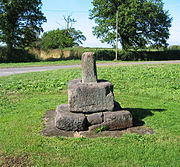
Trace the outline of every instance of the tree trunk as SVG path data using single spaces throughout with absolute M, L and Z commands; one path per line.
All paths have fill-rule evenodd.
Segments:
M 7 55 L 6 59 L 8 62 L 12 60 L 13 54 L 13 44 L 11 43 L 7 43 Z

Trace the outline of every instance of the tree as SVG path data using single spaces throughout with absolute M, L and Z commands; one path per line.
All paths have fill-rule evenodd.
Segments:
M 70 15 L 69 14 L 66 18 L 64 15 L 64 19 L 66 23 L 66 28 L 68 31 L 71 27 L 72 29 L 72 25 L 77 21 L 73 18 L 72 19 Z
M 69 31 L 69 33 L 73 40 L 73 46 L 79 46 L 79 44 L 83 44 L 83 40 L 84 42 L 86 40 L 86 38 L 80 30 L 76 30 L 75 28 L 70 28 Z
M 172 17 L 171 19 L 168 12 L 163 9 L 163 5 L 162 0 L 93 0 L 92 5 L 93 3 L 93 8 L 90 12 L 90 19 L 94 19 L 97 26 L 93 27 L 93 34 L 100 38 L 102 42 L 106 42 L 110 44 L 115 45 L 116 34 L 115 29 L 116 31 L 116 14 L 118 10 L 118 39 L 121 44 L 123 49 L 134 48 L 143 48 L 148 45 L 153 45 L 158 47 L 161 46 L 167 46 L 167 40 L 169 37 L 169 29 L 171 26 Z
M 41 28 L 42 23 L 46 21 L 46 19 L 41 11 L 41 7 L 42 5 L 41 0 L 0 0 L 0 42 L 6 43 L 7 44 L 7 48 L 10 55 L 12 54 L 12 49 L 18 46 L 18 47 L 23 48 L 30 45 L 32 42 L 36 41 L 37 37 L 37 33 L 38 34 L 43 31 L 42 26 Z
M 41 39 L 41 44 L 40 44 L 42 49 L 61 49 L 69 47 L 78 46 L 78 45 L 83 43 L 81 42 L 87 40 L 80 30 L 75 30 L 75 28 L 69 28 L 71 29 L 66 30 L 68 29 L 59 30 L 61 29 L 53 30 L 44 33 Z

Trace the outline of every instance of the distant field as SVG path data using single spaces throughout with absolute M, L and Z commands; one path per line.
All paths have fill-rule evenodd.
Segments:
M 119 166 L 130 167 L 179 167 L 180 161 L 180 68 L 180 64 L 169 65 L 147 65 L 108 67 L 102 67 L 97 70 L 99 79 L 104 79 L 108 80 L 114 84 L 114 90 L 115 100 L 119 102 L 123 108 L 127 108 L 132 112 L 134 117 L 140 119 L 145 122 L 145 125 L 154 129 L 155 135 L 149 135 L 127 134 L 120 138 L 98 138 L 94 139 L 80 138 L 76 139 L 59 137 L 47 137 L 41 136 L 39 132 L 43 129 L 43 118 L 47 110 L 55 109 L 58 104 L 67 104 L 67 85 L 70 79 L 81 78 L 81 72 L 80 68 L 72 69 L 67 69 L 52 71 L 14 75 L 6 77 L 0 77 L 0 166 L 21 166 L 54 167 L 65 166 L 69 167 L 73 166 L 80 167 L 115 167 Z M 75 62 L 80 64 L 80 61 Z

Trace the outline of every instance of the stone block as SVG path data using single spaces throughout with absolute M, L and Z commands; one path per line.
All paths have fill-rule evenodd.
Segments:
M 69 131 L 80 131 L 87 130 L 87 120 L 85 116 L 84 115 L 84 114 L 77 113 L 73 113 L 69 112 L 68 107 L 68 105 L 59 105 L 56 110 L 55 124 L 57 128 L 62 130 Z
M 102 80 L 98 80 L 98 82 L 96 83 L 82 83 L 80 79 L 70 80 L 68 87 L 68 98 L 69 110 L 72 112 L 89 113 L 93 113 L 103 111 L 113 111 L 114 107 L 114 103 L 113 86 L 109 81 Z
M 88 115 L 86 115 L 88 123 L 88 125 L 92 125 L 101 124 L 103 121 L 103 113 L 102 112 L 100 113 L 96 113 Z
M 128 128 L 133 126 L 133 120 L 132 116 L 130 112 L 125 110 L 120 110 L 122 111 L 110 112 L 105 112 L 104 115 L 104 122 L 103 124 L 108 126 L 108 129 L 111 130 L 118 130 Z
M 93 125 L 89 127 L 89 131 L 94 131 L 99 128 L 102 127 L 104 127 L 104 129 L 109 130 L 119 130 L 128 128 L 133 126 L 133 121 L 131 113 L 129 111 L 121 110 L 123 111 L 109 112 L 103 112 L 103 118 L 104 122 L 100 124 Z
M 84 54 L 83 52 L 82 59 L 82 83 L 97 82 L 97 74 L 96 67 L 95 56 L 93 52 L 85 52 Z

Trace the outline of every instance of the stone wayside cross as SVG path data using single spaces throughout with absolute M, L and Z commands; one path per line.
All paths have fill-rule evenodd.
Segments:
M 109 81 L 105 80 L 97 80 L 96 62 L 94 53 L 90 52 L 87 52 L 82 55 L 82 79 L 75 79 L 70 81 L 68 85 L 68 104 L 62 104 L 57 107 L 56 112 L 55 123 L 56 121 L 56 127 L 62 130 L 71 131 L 75 131 L 92 130 L 97 128 L 100 126 L 106 126 L 110 130 L 115 130 L 120 129 L 127 128 L 132 126 L 132 117 L 129 111 L 125 111 L 121 109 L 119 103 L 114 100 L 113 85 Z

